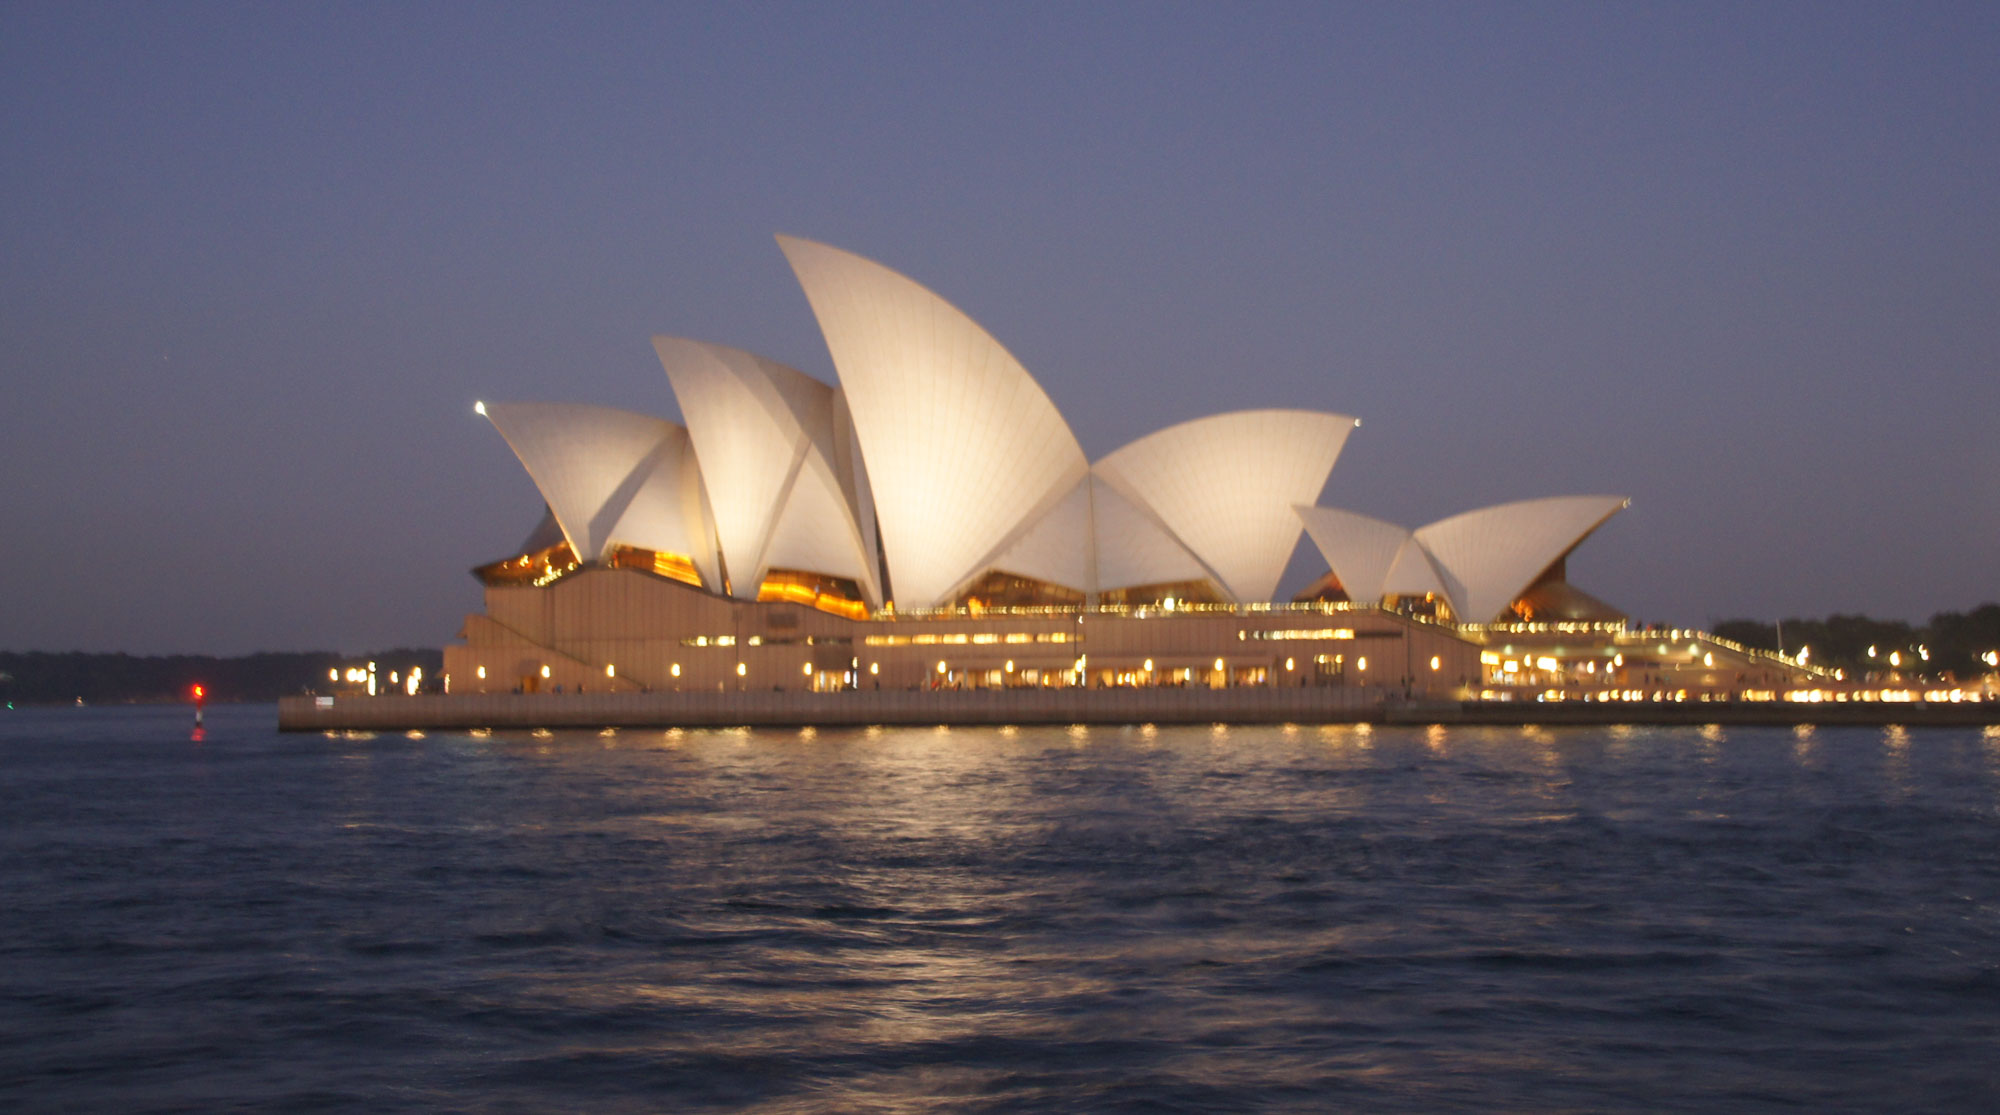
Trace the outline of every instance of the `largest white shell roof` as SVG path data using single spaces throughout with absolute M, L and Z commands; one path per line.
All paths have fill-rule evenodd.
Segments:
M 823 244 L 782 236 L 777 239 L 804 288 L 841 380 L 870 478 L 884 547 L 898 604 L 921 607 L 942 603 L 960 585 L 978 574 L 1020 524 L 1062 499 L 1088 471 L 1085 456 L 1055 405 L 1014 357 L 972 319 L 923 286 L 877 263 Z

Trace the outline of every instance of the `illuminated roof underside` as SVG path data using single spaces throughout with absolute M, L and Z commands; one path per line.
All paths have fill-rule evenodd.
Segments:
M 1061 414 L 1024 368 L 975 322 L 928 289 L 879 264 L 822 244 L 781 236 L 777 239 L 804 289 L 840 377 L 870 481 L 891 585 L 903 607 L 928 607 L 946 600 L 956 587 L 983 571 L 1008 544 L 1073 490 L 1088 472 L 1086 459 Z
M 710 536 L 692 447 L 686 429 L 657 418 L 607 407 L 554 403 L 485 404 L 485 413 L 532 477 L 572 550 L 584 561 L 602 560 L 616 544 L 689 556 L 707 586 L 719 586 L 714 553 L 705 540 Z
M 836 434 L 847 419 L 835 389 L 792 368 L 737 349 L 679 338 L 655 337 L 653 343 L 688 425 L 733 595 L 755 600 L 767 572 L 773 567 L 814 571 L 854 580 L 873 604 L 882 599 L 871 556 L 873 536 L 863 530 L 850 439 Z
M 1349 416 L 1298 410 L 1258 410 L 1210 416 L 1175 425 L 1135 441 L 1099 461 L 1094 471 L 1199 559 L 1225 594 L 1237 603 L 1271 599 L 1298 540 L 1301 524 L 1293 507 L 1316 500 L 1356 420 Z

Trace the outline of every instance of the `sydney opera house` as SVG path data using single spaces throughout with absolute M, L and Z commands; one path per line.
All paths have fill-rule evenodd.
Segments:
M 1566 583 L 1567 555 L 1627 503 L 1619 496 L 1559 496 L 1478 509 L 1414 529 L 1315 504 L 1358 420 L 1314 410 L 1255 410 L 1207 416 L 1154 432 L 1093 461 L 1031 374 L 976 322 L 932 291 L 881 264 L 817 242 L 778 238 L 825 337 L 838 386 L 735 347 L 664 336 L 653 341 L 683 422 L 599 406 L 544 401 L 478 404 L 538 487 L 547 511 L 517 552 L 477 569 L 486 601 L 445 655 L 451 693 L 916 689 L 1344 686 L 1441 699 L 1526 690 L 1575 678 L 1608 688 L 1715 669 L 1715 648 L 1625 636 L 1618 612 Z M 1303 533 L 1329 570 L 1294 600 L 1273 599 Z

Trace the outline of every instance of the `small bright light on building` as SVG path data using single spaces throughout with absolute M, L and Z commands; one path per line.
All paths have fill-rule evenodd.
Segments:
M 739 677 L 747 676 L 747 664 L 739 662 L 736 666 L 736 672 Z
M 813 672 L 813 666 L 810 662 L 803 664 L 802 670 L 803 676 L 811 676 Z
M 1143 670 L 1149 673 L 1154 670 L 1154 661 L 1148 657 L 1143 664 Z
M 545 664 L 540 667 L 540 676 L 545 679 L 551 678 L 551 667 Z
M 1016 668 L 1014 660 L 1007 660 L 1004 665 L 1004 671 L 1011 674 Z
M 1705 667 L 1714 667 L 1714 657 L 1712 652 L 1703 654 L 1702 660 Z
M 1285 661 L 1285 668 L 1288 672 L 1296 669 L 1295 659 L 1288 657 Z
M 871 663 L 869 666 L 869 673 L 872 675 L 879 675 L 879 663 Z
M 681 676 L 681 668 L 679 663 L 674 663 L 670 665 L 670 676 L 677 678 Z
M 1441 668 L 1441 656 L 1433 655 L 1430 660 L 1430 669 L 1435 672 Z
M 1871 658 L 1877 657 L 1877 647 L 1871 644 L 1867 649 L 1867 656 Z
M 329 669 L 329 680 L 333 682 L 338 682 L 340 678 L 338 669 Z
M 1219 672 L 1224 671 L 1224 660 L 1219 658 L 1214 661 L 1213 666 L 1214 671 Z
M 1623 663 L 1623 658 L 1622 653 L 1618 654 L 1615 654 L 1612 660 L 1612 665 L 1615 667 L 1622 667 Z
M 482 665 L 476 667 L 475 676 L 479 679 L 483 680 L 487 677 L 486 667 Z
M 1367 658 L 1363 656 L 1357 658 L 1357 669 L 1363 671 L 1367 670 Z
M 936 666 L 936 672 L 941 675 L 947 674 L 948 670 L 946 662 L 940 660 Z
M 1901 663 L 1900 651 L 1892 651 L 1889 656 L 1889 662 L 1892 667 L 1900 667 Z
M 607 664 L 604 671 L 607 678 L 616 678 L 616 673 L 615 664 Z

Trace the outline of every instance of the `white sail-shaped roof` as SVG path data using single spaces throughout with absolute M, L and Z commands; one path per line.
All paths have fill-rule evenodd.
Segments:
M 1094 474 L 1078 485 L 987 565 L 993 568 L 1061 585 L 1092 595 L 1117 589 L 1211 578 L 1212 574 L 1163 527 Z
M 1294 508 L 1313 543 L 1328 563 L 1350 600 L 1370 604 L 1383 597 L 1392 570 L 1406 549 L 1414 553 L 1413 532 L 1408 528 L 1353 512 L 1324 507 L 1300 506 Z
M 1434 563 L 1420 542 L 1412 534 L 1400 547 L 1383 581 L 1380 595 L 1416 596 L 1435 594 L 1442 596 L 1449 602 L 1451 598 Z
M 1090 480 L 1086 477 L 987 564 L 991 568 L 1064 586 L 1086 594 L 1096 591 L 1094 565 L 1091 552 L 1092 522 Z
M 982 571 L 1030 520 L 1054 507 L 1087 474 L 1087 461 L 1060 413 L 1025 368 L 975 322 L 933 292 L 884 266 L 824 244 L 781 236 L 777 239 L 804 289 L 838 372 L 869 477 L 892 589 L 904 607 L 935 606 L 966 580 Z
M 1455 612 L 1463 622 L 1492 622 L 1531 585 L 1535 578 L 1630 502 L 1621 496 L 1569 496 L 1520 501 L 1467 512 L 1418 529 L 1414 534 L 1435 561 Z
M 1220 589 L 1236 602 L 1266 601 L 1274 594 L 1302 527 L 1293 507 L 1315 502 L 1356 420 L 1348 416 L 1296 410 L 1259 410 L 1216 415 L 1178 424 L 1135 441 L 1098 462 L 1094 470 L 1120 493 L 1150 513 L 1212 572 Z
M 846 417 L 835 389 L 794 369 L 738 349 L 680 338 L 654 337 L 654 347 L 687 420 L 733 595 L 754 600 L 766 573 L 771 567 L 794 568 L 852 578 L 873 603 L 881 600 L 872 555 L 872 536 L 862 529 L 851 462 L 844 459 L 847 439 L 836 434 Z
M 705 543 L 709 533 L 703 512 L 698 471 L 686 429 L 662 419 L 607 407 L 552 403 L 484 403 L 483 410 L 529 472 L 579 561 L 601 560 L 613 546 L 621 544 L 684 555 L 691 560 L 707 584 L 717 584 L 713 550 Z
M 1131 587 L 1210 579 L 1213 573 L 1193 556 L 1172 534 L 1151 516 L 1137 508 L 1100 477 L 1093 475 L 1091 482 L 1097 581 L 1097 592 L 1107 592 Z

